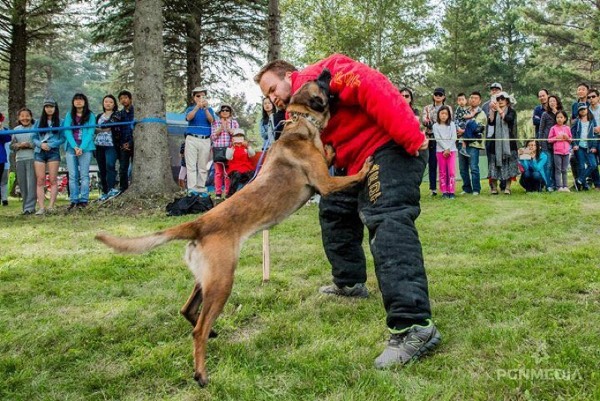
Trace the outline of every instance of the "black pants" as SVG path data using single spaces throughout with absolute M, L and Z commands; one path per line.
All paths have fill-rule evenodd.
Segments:
M 436 145 L 436 141 L 430 138 L 428 145 L 429 154 L 427 163 L 428 163 L 429 188 L 432 192 L 437 190 L 437 168 Z
M 252 178 L 254 174 L 254 171 L 250 171 L 248 172 L 242 173 L 238 171 L 229 171 L 230 185 L 229 190 L 227 194 L 228 197 L 233 195 L 236 192 L 239 185 L 248 183 Z
M 427 151 L 421 153 L 419 157 L 410 156 L 398 145 L 391 143 L 379 148 L 374 155 L 374 164 L 365 182 L 349 190 L 335 193 L 320 200 L 320 219 L 324 248 L 332 269 L 334 283 L 340 286 L 366 282 L 366 263 L 362 245 L 364 225 L 368 228 L 370 248 L 374 259 L 375 270 L 387 315 L 387 324 L 390 328 L 401 329 L 416 323 L 422 323 L 431 316 L 426 275 L 424 265 L 421 245 L 414 222 L 420 213 L 420 186 L 429 155 Z
M 1 181 L 4 171 L 5 167 L 5 163 L 0 163 L 0 179 Z M 0 200 L 2 194 L 1 183 L 0 185 Z M 0 143 L 0 146 L 4 146 L 5 145 L 1 145 Z M 7 191 L 8 189 L 8 184 L 7 186 Z
M 128 151 L 120 149 L 118 153 L 119 163 L 119 181 L 120 191 L 123 192 L 127 190 L 129 185 L 129 173 L 128 175 L 130 165 L 132 161 L 133 155 L 133 147 Z

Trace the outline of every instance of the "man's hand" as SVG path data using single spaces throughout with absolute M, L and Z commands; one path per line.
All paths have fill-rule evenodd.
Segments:
M 428 149 L 429 144 L 429 140 L 425 135 L 424 141 L 417 151 L 416 150 L 415 156 L 419 157 L 419 151 Z

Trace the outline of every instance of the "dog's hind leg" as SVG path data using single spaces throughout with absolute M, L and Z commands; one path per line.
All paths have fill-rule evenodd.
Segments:
M 195 327 L 197 323 L 199 309 L 202 302 L 202 290 L 200 284 L 195 284 L 194 288 L 190 296 L 183 307 L 181 308 L 180 313 L 190 322 L 193 327 Z M 209 338 L 214 338 L 218 336 L 218 333 L 211 329 L 209 336 Z
M 213 324 L 222 311 L 225 303 L 231 294 L 234 276 L 234 272 L 237 262 L 235 246 L 220 238 L 215 238 L 216 245 L 203 245 L 206 264 L 202 278 L 202 289 L 203 305 L 193 332 L 194 340 L 194 359 L 195 365 L 194 378 L 200 386 L 204 386 L 209 382 L 206 367 L 206 345 Z

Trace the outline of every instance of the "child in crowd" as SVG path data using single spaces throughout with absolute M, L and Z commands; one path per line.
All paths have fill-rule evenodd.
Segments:
M 455 110 L 455 116 L 454 120 L 456 127 L 457 131 L 457 135 L 462 136 L 465 130 L 469 118 L 473 118 L 469 112 L 469 109 L 465 93 L 459 93 L 457 96 L 457 106 Z M 464 140 L 460 140 L 458 148 L 461 155 L 466 157 L 470 157 L 466 150 L 466 144 Z
M 9 161 L 7 148 L 5 145 L 11 141 L 11 137 L 10 134 L 2 134 L 2 131 L 7 129 L 3 125 L 5 117 L 1 112 L 0 115 L 0 197 L 2 200 L 2 206 L 8 206 L 8 201 L 6 196 L 8 188 L 4 183 L 5 179 L 8 175 L 8 167 L 7 165 Z
M 227 149 L 226 156 L 229 161 L 228 164 L 228 172 L 230 179 L 230 185 L 227 197 L 232 196 L 237 190 L 239 185 L 248 183 L 252 179 L 254 172 L 254 167 L 251 159 L 255 154 L 255 150 L 250 146 L 246 140 L 244 131 L 238 128 L 233 131 L 232 140 L 232 146 Z
M 572 122 L 571 131 L 573 138 L 573 149 L 578 165 L 578 175 L 576 178 L 576 185 L 578 190 L 589 190 L 588 179 L 590 177 L 595 186 L 596 190 L 600 190 L 600 175 L 598 171 L 598 164 L 597 160 L 598 148 L 598 138 L 594 133 L 597 123 L 589 111 L 587 103 L 580 102 L 577 111 L 577 118 Z
M 571 131 L 569 127 L 566 123 L 568 119 L 567 113 L 563 110 L 559 110 L 556 115 L 556 124 L 550 130 L 548 138 L 548 142 L 553 144 L 554 154 L 555 179 L 556 187 L 559 192 L 570 192 L 570 191 L 567 185 L 567 170 L 569 165 L 570 147 L 570 143 L 572 139 Z
M 179 154 L 180 152 L 180 169 L 178 177 L 178 184 L 180 188 L 184 191 L 186 190 L 187 186 L 186 180 L 187 176 L 187 171 L 185 157 L 185 141 L 181 143 Z
M 547 185 L 547 180 L 545 166 L 548 160 L 547 154 L 545 152 L 541 152 L 541 148 L 538 141 L 534 140 L 527 140 L 525 147 L 518 150 L 519 158 L 519 163 L 521 172 L 520 183 L 523 188 L 528 192 L 541 192 L 543 187 Z
M 436 154 L 439 170 L 440 189 L 443 194 L 442 198 L 455 199 L 455 191 L 456 159 L 457 149 L 456 145 L 457 137 L 457 131 L 455 123 L 452 120 L 449 106 L 442 106 L 438 112 L 437 121 L 432 128 L 436 143 Z
M 60 161 L 60 147 L 64 142 L 64 136 L 61 130 L 56 131 L 34 132 L 32 138 L 34 145 L 34 163 L 36 179 L 38 210 L 35 215 L 42 215 L 46 213 L 45 204 L 46 178 L 46 168 L 48 171 L 49 180 L 50 186 L 50 202 L 47 211 L 52 214 L 58 193 L 58 184 L 57 180 Z M 60 114 L 58 106 L 52 97 L 44 100 L 43 109 L 39 120 L 34 127 L 38 128 L 52 128 L 61 126 Z
M 11 143 L 11 149 L 15 154 L 17 178 L 23 201 L 23 214 L 27 215 L 35 213 L 36 195 L 36 183 L 34 165 L 34 155 L 33 132 L 26 132 L 24 133 L 14 134 Z M 14 130 L 23 130 L 33 128 L 33 116 L 31 110 L 23 108 L 19 110 L 17 115 L 19 124 Z

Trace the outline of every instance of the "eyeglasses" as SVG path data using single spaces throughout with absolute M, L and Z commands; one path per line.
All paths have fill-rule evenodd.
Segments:
M 403 96 L 405 99 L 409 99 L 412 97 L 408 94 L 404 94 Z
M 442 97 L 445 95 L 441 93 L 434 93 L 433 96 L 438 97 Z
M 503 97 L 498 97 L 496 100 L 498 101 L 507 100 L 507 98 Z
M 204 97 L 204 95 L 202 94 L 198 94 L 194 95 L 195 98 Z
M 220 110 L 222 111 L 220 112 L 231 112 L 231 109 L 224 108 Z
M 591 95 L 587 96 L 588 99 L 592 99 L 597 97 L 597 95 Z

